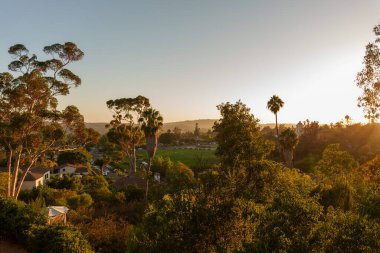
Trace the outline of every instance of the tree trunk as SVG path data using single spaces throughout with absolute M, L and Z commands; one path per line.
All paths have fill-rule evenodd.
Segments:
M 149 176 L 150 172 L 153 159 L 153 157 L 149 157 L 148 166 L 146 173 L 146 186 L 144 200 L 145 204 L 147 204 L 148 193 L 149 189 Z
M 284 149 L 283 152 L 283 153 L 285 164 L 286 167 L 291 168 L 293 167 L 293 152 L 292 148 L 291 150 Z
M 13 170 L 12 181 L 11 192 L 10 196 L 13 197 L 15 197 L 16 185 L 17 185 L 18 177 L 18 172 L 21 156 L 21 150 L 17 156 L 16 163 Z
M 11 149 L 8 154 L 7 168 L 8 170 L 8 178 L 7 182 L 8 180 L 7 189 L 7 196 L 10 197 L 11 195 L 11 175 L 12 159 L 13 152 Z
M 277 117 L 277 113 L 275 113 L 275 117 L 276 129 L 277 139 L 279 136 L 278 123 Z
M 151 168 L 153 161 L 153 159 L 157 149 L 157 136 L 155 135 L 151 135 L 153 136 L 147 136 L 146 139 L 146 148 L 149 159 L 148 163 L 148 167 L 146 173 L 146 180 L 145 199 L 144 198 L 146 204 L 147 202 L 148 193 L 149 187 L 149 176 Z
M 17 187 L 16 194 L 15 192 L 14 199 L 16 199 L 17 201 L 20 192 L 21 190 L 22 185 L 26 177 L 26 176 L 30 169 L 33 165 L 35 161 L 36 160 L 31 160 L 33 161 L 29 164 L 28 168 L 24 171 L 18 184 Z

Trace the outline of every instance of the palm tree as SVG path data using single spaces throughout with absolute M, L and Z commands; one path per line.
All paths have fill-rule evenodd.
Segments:
M 282 107 L 283 107 L 284 103 L 281 99 L 281 98 L 276 95 L 273 95 L 267 103 L 267 107 L 271 112 L 275 114 L 276 125 L 276 129 L 277 137 L 279 136 L 278 125 L 277 118 L 277 114 Z
M 289 128 L 288 128 L 282 132 L 279 137 L 279 142 L 283 155 L 285 161 L 285 165 L 288 167 L 293 167 L 293 152 L 298 143 L 299 139 L 296 133 L 293 129 Z
M 153 161 L 153 159 L 157 149 L 158 135 L 159 130 L 162 129 L 163 123 L 163 118 L 158 111 L 151 108 L 149 108 L 143 112 L 141 117 L 139 121 L 142 122 L 141 128 L 145 134 L 146 142 L 146 148 L 148 156 L 148 165 L 146 178 L 146 182 L 145 201 L 147 201 L 148 189 L 149 183 L 148 178 Z

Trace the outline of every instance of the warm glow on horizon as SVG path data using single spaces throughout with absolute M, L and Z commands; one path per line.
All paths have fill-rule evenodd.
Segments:
M 23 43 L 33 52 L 43 55 L 41 50 L 45 45 L 57 42 L 73 41 L 85 52 L 83 60 L 72 65 L 72 69 L 82 78 L 82 86 L 72 90 L 70 95 L 60 98 L 60 108 L 72 103 L 79 107 L 87 122 L 108 122 L 112 115 L 106 107 L 106 100 L 141 95 L 149 98 L 153 106 L 162 113 L 166 122 L 200 119 L 216 119 L 220 116 L 215 106 L 223 102 L 234 102 L 240 99 L 251 108 L 252 113 L 264 123 L 275 122 L 272 113 L 266 109 L 266 103 L 273 94 L 278 94 L 286 103 L 279 113 L 279 122 L 295 123 L 309 119 L 328 124 L 342 120 L 345 115 L 350 115 L 354 122 L 366 122 L 356 100 L 362 91 L 355 84 L 356 73 L 360 71 L 366 44 L 374 39 L 372 28 L 380 22 L 380 1 L 327 1 L 309 2 L 288 0 L 279 2 L 258 1 L 140 2 L 68 1 L 57 12 L 55 3 L 21 1 L 3 4 L 2 9 L 18 9 L 21 16 L 32 21 L 28 30 L 23 29 L 25 24 L 17 21 L 1 30 L 0 61 L 3 72 L 11 59 L 7 53 L 8 47 L 16 43 Z M 0 15 L 1 23 L 6 24 L 13 14 L 9 11 Z

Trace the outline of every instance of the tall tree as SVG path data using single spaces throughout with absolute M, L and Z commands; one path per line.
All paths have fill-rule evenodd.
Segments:
M 148 156 L 149 161 L 148 162 L 148 166 L 146 176 L 145 202 L 147 200 L 148 191 L 149 183 L 149 176 L 153 160 L 155 154 L 157 149 L 158 135 L 159 131 L 163 128 L 163 118 L 158 111 L 152 108 L 149 108 L 143 112 L 141 117 L 139 121 L 142 122 L 141 128 L 144 133 L 146 141 L 146 149 Z
M 8 179 L 7 195 L 17 199 L 26 176 L 31 168 L 48 152 L 66 150 L 72 150 L 96 140 L 97 136 L 94 130 L 86 129 L 83 117 L 75 106 L 69 106 L 62 112 L 57 110 L 58 101 L 57 96 L 69 94 L 70 88 L 79 86 L 82 80 L 65 66 L 71 63 L 80 60 L 84 54 L 74 43 L 67 42 L 63 44 L 55 44 L 44 47 L 44 52 L 53 58 L 45 61 L 38 61 L 36 55 L 30 55 L 28 50 L 24 45 L 18 44 L 11 47 L 8 51 L 15 60 L 8 65 L 10 71 L 15 72 L 17 77 L 7 72 L 0 74 L 0 145 L 7 155 Z
M 283 155 L 285 161 L 285 165 L 288 167 L 292 167 L 293 165 L 293 153 L 295 148 L 298 143 L 298 137 L 296 133 L 293 129 L 289 128 L 288 128 L 282 132 L 279 136 L 279 142 Z
M 228 103 L 223 103 L 217 106 L 218 110 L 220 111 L 221 117 L 218 121 L 214 123 L 213 129 L 216 134 L 215 138 L 218 143 L 216 153 L 220 158 L 223 165 L 229 167 L 250 166 L 253 161 L 265 158 L 273 149 L 273 143 L 263 138 L 258 124 L 259 120 L 255 118 L 248 107 L 239 100 L 239 101 L 234 104 Z
M 364 67 L 357 75 L 357 86 L 363 90 L 363 94 L 358 98 L 358 106 L 363 108 L 364 113 L 366 118 L 368 119 L 371 124 L 377 121 L 380 115 L 379 111 L 380 103 L 380 47 L 379 49 L 380 41 L 380 23 L 373 30 L 377 38 L 375 42 L 367 44 L 364 58 L 363 63 Z
M 271 112 L 275 114 L 276 130 L 277 137 L 279 136 L 278 123 L 277 114 L 279 111 L 284 105 L 284 103 L 281 99 L 281 98 L 276 95 L 273 95 L 267 103 L 267 107 Z
M 116 143 L 129 160 L 129 176 L 133 176 L 136 172 L 136 146 L 143 143 L 144 136 L 141 127 L 143 122 L 139 120 L 143 114 L 150 106 L 149 99 L 142 96 L 138 96 L 134 98 L 124 98 L 107 101 L 107 106 L 113 113 L 113 119 L 108 126 L 111 127 L 107 135 L 110 142 Z

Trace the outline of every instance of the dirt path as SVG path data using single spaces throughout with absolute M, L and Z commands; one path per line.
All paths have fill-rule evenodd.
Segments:
M 16 244 L 8 242 L 9 241 L 2 241 L 1 239 L 0 244 L 0 253 L 28 253 L 24 248 Z

